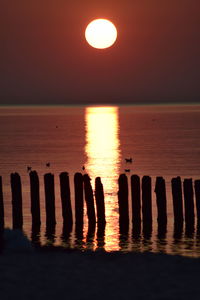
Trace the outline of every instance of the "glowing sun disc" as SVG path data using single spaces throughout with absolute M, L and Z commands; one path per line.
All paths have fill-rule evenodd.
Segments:
M 114 24 L 110 21 L 106 19 L 96 19 L 89 23 L 85 31 L 85 37 L 88 43 L 93 47 L 99 49 L 104 49 L 109 47 L 113 45 L 115 42 L 117 38 L 117 30 Z

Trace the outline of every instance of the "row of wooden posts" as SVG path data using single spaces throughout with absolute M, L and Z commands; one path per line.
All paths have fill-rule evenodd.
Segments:
M 90 177 L 86 174 L 77 173 L 74 175 L 75 207 L 75 220 L 76 232 L 83 230 L 83 217 L 84 197 L 86 204 L 89 228 L 95 228 L 97 222 L 99 228 L 104 230 L 106 222 L 105 211 L 104 192 L 100 177 L 95 178 L 95 191 L 92 189 Z M 195 217 L 195 202 L 196 204 L 196 214 L 198 223 L 200 223 L 200 180 L 195 180 L 193 188 L 193 179 L 184 179 L 183 184 L 180 177 L 171 179 L 174 219 L 174 224 L 175 228 L 181 228 L 185 220 L 186 227 L 190 228 L 194 227 Z M 152 227 L 152 179 L 148 176 L 144 176 L 141 181 L 138 175 L 131 175 L 131 190 L 132 218 L 133 228 L 139 229 L 142 223 L 144 229 L 151 231 Z M 21 179 L 19 173 L 11 173 L 12 208 L 13 229 L 21 229 L 23 225 L 22 192 Z M 121 174 L 118 181 L 119 187 L 118 192 L 119 214 L 119 227 L 121 233 L 127 233 L 129 229 L 129 210 L 128 179 L 126 175 Z M 70 233 L 73 225 L 73 217 L 71 205 L 71 201 L 69 177 L 67 172 L 60 173 L 60 191 L 62 206 L 63 225 Z M 49 173 L 44 175 L 46 222 L 47 228 L 54 227 L 56 223 L 55 208 L 55 198 L 54 175 Z M 165 229 L 167 225 L 167 208 L 166 185 L 165 181 L 163 177 L 157 177 L 154 191 L 156 195 L 158 228 Z M 36 171 L 29 172 L 30 180 L 30 193 L 31 205 L 32 225 L 36 228 L 40 227 L 41 222 L 40 205 L 40 187 L 38 175 Z M 0 228 L 4 229 L 4 207 L 3 198 L 2 179 L 0 176 Z M 196 201 L 194 201 L 194 193 Z

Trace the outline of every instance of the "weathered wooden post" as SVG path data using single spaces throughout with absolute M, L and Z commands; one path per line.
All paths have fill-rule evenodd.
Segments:
M 192 230 L 194 227 L 194 205 L 193 188 L 193 184 L 192 179 L 184 179 L 183 185 L 184 195 L 185 214 L 186 229 L 187 228 Z
M 144 176 L 142 179 L 142 206 L 143 224 L 143 232 L 145 232 L 147 236 L 149 236 L 152 230 L 152 186 L 151 177 L 147 176 Z
M 32 243 L 35 247 L 39 247 L 41 246 L 40 239 L 40 225 L 32 225 L 31 239 Z
M 104 230 L 101 231 L 101 229 L 100 231 L 98 227 L 97 232 L 97 240 L 96 238 L 97 244 L 97 248 L 100 249 L 104 249 L 105 243 L 105 227 Z
M 94 204 L 94 200 L 92 187 L 90 182 L 90 178 L 86 173 L 83 177 L 84 183 L 85 199 L 86 201 L 87 213 L 89 224 L 88 222 L 89 226 L 88 232 L 93 232 L 93 228 L 95 228 L 96 224 L 96 220 Z
M 140 177 L 137 175 L 132 175 L 131 178 L 131 187 L 132 205 L 132 219 L 133 227 L 140 227 L 141 225 L 141 201 L 140 184 Z
M 89 243 L 91 247 L 92 243 L 93 245 L 94 239 L 96 226 L 96 222 L 95 224 L 90 222 L 88 224 L 88 229 L 86 237 L 86 243 L 89 247 Z
M 54 244 L 55 240 L 55 230 L 56 224 L 48 224 L 46 227 L 45 238 L 46 236 L 47 241 L 46 245 L 47 247 L 51 247 Z
M 199 228 L 200 226 L 200 180 L 195 180 L 195 185 L 194 183 L 195 191 L 196 206 L 197 216 L 197 224 Z
M 3 195 L 3 191 L 2 182 L 2 178 L 0 175 L 0 233 L 4 228 L 4 210 Z
M 101 178 L 99 177 L 98 176 L 95 180 L 95 195 L 96 203 L 97 213 L 97 217 L 98 227 L 105 227 L 106 222 L 105 213 L 104 193 L 103 186 L 101 182 Z
M 62 214 L 65 227 L 66 225 L 66 230 L 71 232 L 73 223 L 73 218 L 72 214 L 71 201 L 70 190 L 69 177 L 67 172 L 62 172 L 60 175 L 60 188 L 62 207 Z
M 55 227 L 56 222 L 55 211 L 55 194 L 54 179 L 54 175 L 50 173 L 44 175 L 44 179 L 45 195 L 45 200 L 46 216 L 46 220 L 47 232 L 52 231 L 49 229 Z
M 172 178 L 171 185 L 172 183 L 172 188 L 173 206 L 174 216 L 174 220 L 175 232 L 177 228 L 178 233 L 179 232 L 183 226 L 183 206 L 182 191 L 181 178 L 179 177 L 175 178 Z
M 11 182 L 12 200 L 12 211 L 13 225 L 13 229 L 22 229 L 23 223 L 22 201 L 22 194 L 21 179 L 19 174 L 17 173 L 12 173 L 11 176 Z
M 30 179 L 30 187 L 31 201 L 31 205 L 32 223 L 32 227 L 39 228 L 41 224 L 40 205 L 40 194 L 39 183 L 39 179 L 38 175 L 36 171 L 32 171 L 29 173 Z
M 119 239 L 119 247 L 120 251 L 127 251 L 128 247 L 128 235 L 126 234 L 120 234 Z
M 98 224 L 97 233 L 97 241 L 99 244 L 99 245 L 103 243 L 104 243 L 105 235 L 105 225 L 103 226 L 104 225 L 100 226 Z
M 159 230 L 157 231 L 161 232 L 166 228 L 167 224 L 167 217 L 166 192 L 166 188 L 165 179 L 164 181 L 163 177 L 158 177 L 156 178 L 155 189 L 156 197 L 157 209 L 158 213 L 157 218 Z
M 183 236 L 183 223 L 182 225 L 174 224 L 174 233 L 173 231 L 174 244 L 175 244 L 179 243 Z
M 125 235 L 128 234 L 129 226 L 129 216 L 128 197 L 128 182 L 127 177 L 125 174 L 121 174 L 119 177 L 118 181 L 119 189 L 118 194 L 119 212 L 119 221 L 120 233 Z
M 74 176 L 74 181 L 75 199 L 75 231 L 78 238 L 81 238 L 83 234 L 83 175 L 80 173 L 76 173 Z

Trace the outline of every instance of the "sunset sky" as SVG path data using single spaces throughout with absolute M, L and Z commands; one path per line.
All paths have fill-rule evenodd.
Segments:
M 0 11 L 0 54 L 1 60 L 0 83 L 0 104 L 49 104 L 120 103 L 183 102 L 200 102 L 200 0 L 90 0 L 1 0 Z M 118 31 L 118 38 L 114 46 L 104 50 L 94 49 L 85 41 L 84 32 L 89 22 L 97 18 L 107 18 L 114 23 Z

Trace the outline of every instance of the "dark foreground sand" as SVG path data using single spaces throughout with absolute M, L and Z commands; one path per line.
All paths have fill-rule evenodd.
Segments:
M 71 299 L 147 299 L 200 299 L 200 259 L 195 259 L 160 254 L 142 253 L 144 254 L 129 253 L 127 254 L 119 253 L 87 252 L 83 253 L 76 251 L 34 251 L 28 241 L 17 234 L 8 231 L 5 235 L 5 247 L 3 252 L 0 256 L 0 299 Z

